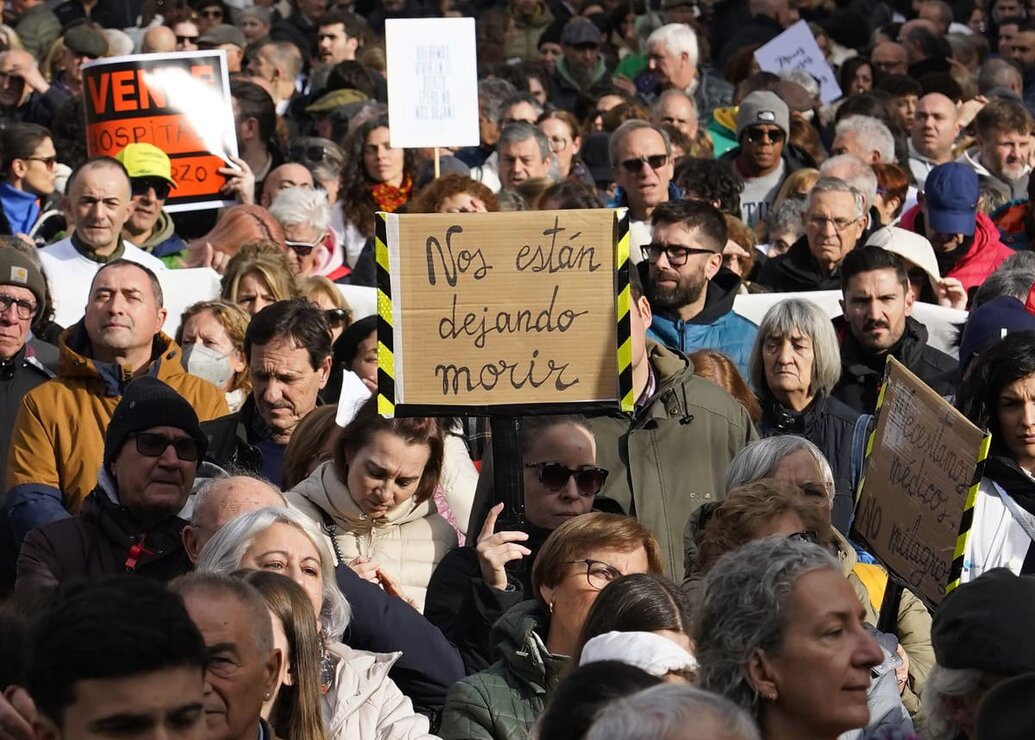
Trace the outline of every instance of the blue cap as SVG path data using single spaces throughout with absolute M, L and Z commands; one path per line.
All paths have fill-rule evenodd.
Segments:
M 973 168 L 965 164 L 957 162 L 949 162 L 936 167 L 928 174 L 924 187 L 925 204 L 928 221 L 927 226 L 929 230 L 942 234 L 962 234 L 970 237 L 975 233 L 977 206 L 979 190 L 977 174 Z

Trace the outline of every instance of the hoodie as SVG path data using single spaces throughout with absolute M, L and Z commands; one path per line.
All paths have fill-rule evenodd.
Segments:
M 708 283 L 705 305 L 697 315 L 687 322 L 652 305 L 653 317 L 648 336 L 672 348 L 688 354 L 700 349 L 713 349 L 727 355 L 736 365 L 743 378 L 749 377 L 748 367 L 751 353 L 757 331 L 757 325 L 734 312 L 734 300 L 739 291 L 741 283 L 740 276 L 722 267 Z M 642 261 L 638 266 L 644 284 L 648 285 L 648 264 Z
M 1015 180 L 1009 180 L 1000 175 L 991 172 L 980 160 L 980 149 L 975 146 L 965 152 L 956 160 L 973 168 L 980 178 L 988 178 L 1005 187 L 1010 193 L 1010 199 L 1026 198 L 1031 167 L 1025 164 L 1022 176 Z
M 174 224 L 168 213 L 162 209 L 149 238 L 137 245 L 143 250 L 161 259 L 170 267 L 179 267 L 180 255 L 186 248 L 186 244 L 174 231 Z M 170 265 L 170 257 L 174 263 Z M 136 243 L 132 238 L 128 240 Z

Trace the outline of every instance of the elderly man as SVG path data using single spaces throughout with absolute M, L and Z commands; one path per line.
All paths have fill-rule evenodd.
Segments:
M 977 114 L 974 124 L 977 135 L 977 144 L 965 152 L 958 160 L 972 167 L 981 179 L 985 178 L 1000 184 L 1010 193 L 1011 199 L 1026 198 L 1031 169 L 1029 162 L 1032 146 L 1029 132 L 1033 121 L 1024 106 L 1017 102 L 999 98 L 992 100 Z
M 951 99 L 940 93 L 931 93 L 920 98 L 917 106 L 916 115 L 908 145 L 910 170 L 919 189 L 923 189 L 926 178 L 934 167 L 952 161 L 954 144 L 960 133 L 961 127 L 956 106 Z
M 827 159 L 820 167 L 820 176 L 824 178 L 839 178 L 864 195 L 866 212 L 868 216 L 868 224 L 859 241 L 860 245 L 869 243 L 880 244 L 886 243 L 891 237 L 891 232 L 882 225 L 881 215 L 875 204 L 878 186 L 877 178 L 871 166 L 864 160 L 852 154 L 841 154 Z
M 835 136 L 831 149 L 831 155 L 852 154 L 868 164 L 884 163 L 889 164 L 896 164 L 894 137 L 888 127 L 877 118 L 859 115 L 849 115 L 837 123 L 835 129 Z
M 244 51 L 247 45 L 243 32 L 235 26 L 223 23 L 212 26 L 199 36 L 197 43 L 201 50 L 223 50 L 226 54 L 227 71 L 231 74 L 240 73 L 243 67 L 244 57 Z
M 164 209 L 165 201 L 176 184 L 172 177 L 171 161 L 165 152 L 150 143 L 135 143 L 127 146 L 116 155 L 115 159 L 124 166 L 130 179 L 131 199 L 133 208 L 122 229 L 122 237 L 157 258 L 175 257 L 186 248 L 185 242 L 175 233 L 175 226 L 172 219 Z
M 229 414 L 222 390 L 184 371 L 179 345 L 160 331 L 166 317 L 161 289 L 155 274 L 138 264 L 119 259 L 102 266 L 92 281 L 84 318 L 62 334 L 59 345 L 61 360 L 58 378 L 26 393 L 13 426 L 7 472 L 5 508 L 17 543 L 34 527 L 78 513 L 84 499 L 96 486 L 104 452 L 103 433 L 131 378 L 149 374 L 168 384 L 185 398 L 203 421 Z
M 691 97 L 681 90 L 672 88 L 664 91 L 658 98 L 652 109 L 652 122 L 658 125 L 669 125 L 674 127 L 686 136 L 688 140 L 692 141 L 696 138 L 699 127 L 699 120 L 695 103 Z
M 144 33 L 141 42 L 140 53 L 167 53 L 176 51 L 177 38 L 172 29 L 164 25 L 157 25 L 150 28 Z
M 744 187 L 740 197 L 741 217 L 750 227 L 765 220 L 769 207 L 787 176 L 798 169 L 815 165 L 810 156 L 787 141 L 790 131 L 789 110 L 785 102 L 771 91 L 755 91 L 742 100 L 737 113 L 737 134 L 738 146 L 725 153 L 720 159 L 732 161 L 744 181 Z
M 898 40 L 906 49 L 909 61 L 908 75 L 917 80 L 925 74 L 932 72 L 949 72 L 949 65 L 947 59 L 949 48 L 933 22 L 925 19 L 917 18 L 905 22 L 900 29 Z
M 897 255 L 878 247 L 861 247 L 850 252 L 843 261 L 841 271 L 843 316 L 834 320 L 841 346 L 842 374 L 832 395 L 862 413 L 874 413 L 888 355 L 894 357 L 942 396 L 954 395 L 958 383 L 956 359 L 927 344 L 928 328 L 911 316 L 914 299 L 904 261 Z
M 536 127 L 523 121 L 519 121 L 505 126 L 502 131 L 497 146 L 501 189 L 512 190 L 525 181 L 537 178 L 546 178 L 550 176 L 554 161 L 547 136 Z
M 309 169 L 302 165 L 295 162 L 289 162 L 272 169 L 263 184 L 260 206 L 268 209 L 273 201 L 281 191 L 293 188 L 313 189 L 315 185 L 313 176 Z
M 42 525 L 28 534 L 20 551 L 16 589 L 24 593 L 69 580 L 111 574 L 132 573 L 167 581 L 190 570 L 190 563 L 181 541 L 181 532 L 189 517 L 189 496 L 208 442 L 192 406 L 172 388 L 152 376 L 143 376 L 130 383 L 111 417 L 104 439 L 103 459 L 98 484 L 85 498 L 77 516 Z
M 298 96 L 297 79 L 303 68 L 303 61 L 300 50 L 292 43 L 287 41 L 269 41 L 261 45 L 252 53 L 248 67 L 250 74 L 268 83 L 272 91 L 277 114 L 283 117 L 287 114 L 294 99 Z
M 669 89 L 679 90 L 693 97 L 697 114 L 707 122 L 714 109 L 730 105 L 733 97 L 733 87 L 718 75 L 705 73 L 698 68 L 699 52 L 697 36 L 692 28 L 682 23 L 669 23 L 652 32 L 647 41 L 648 66 L 658 84 L 657 94 Z
M 557 61 L 550 79 L 549 100 L 559 108 L 571 111 L 577 110 L 591 101 L 591 96 L 606 80 L 607 65 L 600 51 L 602 35 L 598 27 L 589 19 L 577 16 L 570 19 L 565 25 L 561 35 L 562 56 Z
M 194 497 L 190 523 L 182 529 L 183 546 L 189 561 L 196 564 L 203 548 L 215 533 L 232 519 L 240 515 L 268 507 L 286 507 L 286 502 L 279 490 L 260 478 L 242 475 L 211 479 L 198 489 Z
M 656 205 L 680 198 L 681 192 L 672 182 L 674 165 L 670 140 L 664 130 L 647 122 L 636 119 L 624 122 L 612 134 L 609 143 L 609 154 L 614 180 L 618 187 L 610 207 L 625 207 L 629 208 L 631 248 L 634 262 L 639 260 L 638 248 L 650 241 L 649 219 Z
M 753 322 L 733 312 L 733 301 L 741 286 L 737 274 L 722 268 L 722 253 L 728 238 L 726 223 L 721 212 L 713 205 L 699 201 L 683 200 L 659 205 L 652 213 L 653 238 L 650 244 L 642 247 L 645 259 L 639 265 L 651 306 L 653 318 L 648 337 L 687 354 L 700 349 L 717 349 L 731 358 L 745 378 L 757 328 Z
M 759 275 L 758 282 L 774 292 L 792 292 L 837 289 L 840 285 L 839 266 L 846 255 L 856 247 L 868 223 L 864 195 L 842 180 L 835 178 L 820 178 L 807 197 L 804 218 L 806 234 L 792 245 L 788 252 L 767 262 Z
M 908 55 L 906 49 L 902 44 L 892 41 L 879 42 L 874 48 L 871 57 L 872 65 L 884 75 L 908 75 Z

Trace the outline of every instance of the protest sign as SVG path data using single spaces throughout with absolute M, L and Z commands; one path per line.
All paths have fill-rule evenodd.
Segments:
M 475 21 L 471 18 L 423 19 L 393 19 L 385 21 L 386 55 L 389 117 L 391 121 L 390 142 L 392 147 L 403 148 L 476 146 L 480 143 Z
M 895 359 L 890 357 L 877 411 L 877 425 L 868 442 L 866 460 L 851 535 L 866 548 L 898 579 L 933 607 L 959 583 L 983 462 L 988 453 L 990 435 L 979 429 Z
M 818 81 L 820 88 L 820 99 L 825 105 L 840 98 L 843 94 L 835 78 L 832 70 L 822 54 L 806 21 L 801 20 L 788 28 L 775 38 L 754 52 L 754 56 L 761 70 L 776 73 L 786 69 L 802 69 Z
M 611 210 L 410 215 L 378 214 L 376 241 L 378 272 L 379 407 L 383 415 L 475 413 L 511 416 L 597 406 L 632 409 L 627 220 Z
M 153 144 L 170 156 L 172 167 L 172 178 L 176 184 L 164 206 L 168 213 L 233 205 L 219 191 L 227 179 L 216 170 L 229 165 L 228 155 L 237 156 L 236 126 L 230 97 L 225 52 L 220 50 L 207 51 L 147 54 L 98 59 L 83 64 L 83 79 L 87 150 L 90 156 L 115 156 L 129 144 L 141 142 Z

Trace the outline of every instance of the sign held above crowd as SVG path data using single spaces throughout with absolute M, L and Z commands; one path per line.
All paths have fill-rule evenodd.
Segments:
M 785 69 L 801 69 L 817 80 L 820 86 L 820 99 L 823 104 L 827 104 L 842 97 L 842 92 L 831 68 L 820 49 L 806 21 L 802 20 L 789 27 L 776 37 L 755 51 L 754 56 L 761 70 L 774 73 L 778 73 Z
M 565 211 L 413 215 L 379 214 L 376 240 L 378 271 L 379 406 L 383 415 L 482 414 L 509 416 L 583 409 L 590 406 L 632 409 L 627 221 L 612 210 L 571 210 Z
M 228 157 L 238 155 L 235 121 L 231 101 L 225 51 L 220 50 L 147 54 L 99 59 L 83 64 L 83 80 L 87 151 L 90 156 L 115 156 L 129 144 L 141 142 L 153 144 L 170 156 L 174 186 L 163 208 L 169 212 L 197 210 L 233 205 L 220 191 L 227 179 L 216 170 L 232 165 Z

